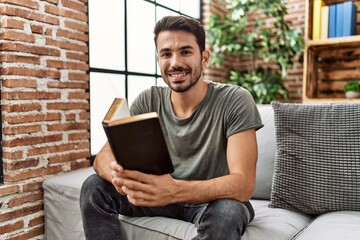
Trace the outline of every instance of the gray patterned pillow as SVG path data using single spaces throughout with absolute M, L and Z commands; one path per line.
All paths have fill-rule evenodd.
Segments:
M 319 214 L 327 212 L 346 210 L 360 211 L 360 103 L 342 103 L 314 104 L 310 105 L 272 102 L 275 118 L 276 154 L 270 207 L 276 207 L 288 209 L 308 214 Z

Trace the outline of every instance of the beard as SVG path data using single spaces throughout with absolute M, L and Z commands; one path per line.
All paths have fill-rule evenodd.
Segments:
M 197 83 L 201 77 L 202 73 L 202 70 L 198 71 L 192 71 L 192 69 L 188 68 L 176 67 L 178 68 L 171 68 L 173 69 L 167 71 L 165 72 L 179 71 L 184 71 L 188 72 L 189 75 L 190 73 L 190 79 L 188 84 L 184 86 L 176 86 L 175 84 L 171 84 L 171 82 L 166 78 L 167 74 L 166 73 L 162 73 L 163 77 L 164 80 L 169 87 L 175 92 L 176 92 L 180 93 L 185 92 L 197 84 Z M 200 69 L 202 68 L 198 68 L 196 69 Z

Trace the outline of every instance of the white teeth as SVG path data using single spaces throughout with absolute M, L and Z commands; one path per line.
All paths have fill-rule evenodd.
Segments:
M 171 74 L 171 76 L 176 77 L 181 77 L 186 75 L 186 73 L 179 73 L 177 74 Z

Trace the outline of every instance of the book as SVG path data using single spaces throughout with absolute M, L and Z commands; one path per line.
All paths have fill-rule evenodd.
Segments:
M 331 38 L 336 37 L 336 4 L 333 4 L 329 6 L 329 16 L 328 37 Z
M 125 169 L 130 170 L 135 170 L 146 173 L 160 175 L 173 172 L 174 170 L 171 159 L 161 127 L 158 114 L 155 112 L 146 113 L 133 116 L 130 115 L 126 99 L 122 98 L 115 98 L 103 120 L 102 124 L 108 140 L 109 144 L 117 162 Z
M 336 6 L 336 21 L 335 36 L 338 37 L 342 37 L 343 35 L 343 31 L 344 13 L 344 4 L 342 3 L 337 3 Z
M 322 6 L 321 9 L 321 30 L 320 39 L 323 40 L 327 39 L 328 37 L 328 31 L 329 13 L 329 6 Z
M 313 19 L 312 31 L 313 29 L 312 35 L 312 39 L 315 40 L 320 40 L 321 30 L 321 7 L 325 5 L 323 1 L 324 0 L 314 0 L 313 5 Z
M 351 36 L 356 34 L 357 14 L 357 7 L 352 1 L 348 1 L 343 3 L 343 11 L 344 15 L 343 24 L 343 29 L 342 36 Z

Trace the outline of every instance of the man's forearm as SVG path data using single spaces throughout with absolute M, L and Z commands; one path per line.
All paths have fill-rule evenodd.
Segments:
M 213 201 L 217 199 L 221 199 L 228 198 L 237 200 L 243 202 L 247 201 L 251 198 L 254 187 L 253 181 L 247 179 L 239 174 L 231 174 L 226 176 L 220 177 L 213 179 L 201 181 L 189 181 L 177 180 L 178 190 L 174 200 L 177 202 L 188 202 L 197 204 L 206 203 Z

